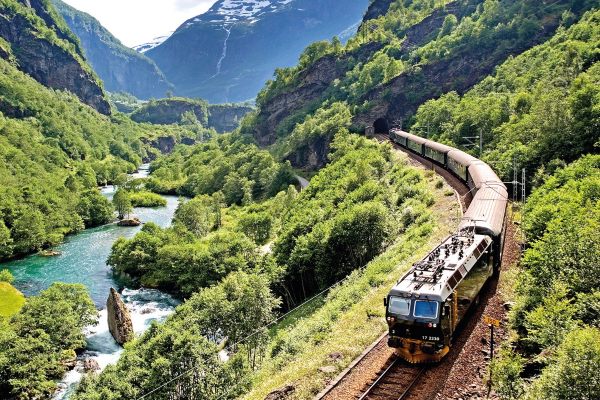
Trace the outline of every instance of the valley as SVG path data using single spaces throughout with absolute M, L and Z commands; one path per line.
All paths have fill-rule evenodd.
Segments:
M 215 0 L 206 6 L 206 12 L 183 21 L 171 34 L 133 49 L 127 48 L 92 15 L 79 11 L 71 0 L 0 0 L 0 400 L 209 399 L 295 400 L 317 398 L 404 398 L 528 400 L 592 399 L 600 396 L 597 374 L 600 364 L 600 195 L 600 3 L 596 0 L 358 0 Z M 132 30 L 144 21 L 139 14 L 125 17 Z M 488 336 L 490 323 L 496 330 L 493 349 Z M 120 7 L 108 1 L 97 7 Z

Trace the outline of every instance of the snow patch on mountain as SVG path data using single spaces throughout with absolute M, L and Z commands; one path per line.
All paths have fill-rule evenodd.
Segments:
M 259 17 L 268 13 L 276 12 L 284 8 L 289 4 L 296 0 L 219 0 L 206 13 L 200 16 L 186 22 L 185 26 L 193 25 L 198 22 L 223 23 L 228 23 L 228 24 L 240 22 L 253 23 L 259 20 Z
M 141 53 L 144 53 L 158 46 L 168 39 L 173 33 L 174 32 L 170 32 L 169 34 L 157 37 L 146 43 L 134 46 L 133 45 L 133 49 Z

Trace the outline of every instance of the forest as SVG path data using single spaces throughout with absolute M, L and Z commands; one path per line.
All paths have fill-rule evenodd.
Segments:
M 179 141 L 183 137 L 196 137 L 196 131 L 185 127 L 137 124 L 122 115 L 107 117 L 82 104 L 71 94 L 46 88 L 4 60 L 0 60 L 0 107 L 3 112 L 0 116 L 0 183 L 0 259 L 28 254 L 59 243 L 65 235 L 108 222 L 113 216 L 106 209 L 106 199 L 97 191 L 98 186 L 122 181 L 127 173 L 135 171 L 142 160 L 158 151 L 146 144 L 160 136 L 172 137 Z
M 165 193 L 181 197 L 171 226 L 164 228 L 148 222 L 134 237 L 115 241 L 106 264 L 130 286 L 160 289 L 184 300 L 174 313 L 126 345 L 119 361 L 98 374 L 87 374 L 72 399 L 181 398 L 180 394 L 203 399 L 264 398 L 276 386 L 298 377 L 298 398 L 315 396 L 324 380 L 315 378 L 323 355 L 318 351 L 354 347 L 343 355 L 357 355 L 385 329 L 381 299 L 400 274 L 452 229 L 452 213 L 438 205 L 455 194 L 431 171 L 418 171 L 388 145 L 364 138 L 358 117 L 375 109 L 377 101 L 393 102 L 390 85 L 405 74 L 415 74 L 431 65 L 480 53 L 498 54 L 517 43 L 524 48 L 500 62 L 467 91 L 440 90 L 403 122 L 405 130 L 463 149 L 489 163 L 505 181 L 511 180 L 515 171 L 527 170 L 527 201 L 512 210 L 522 235 L 523 255 L 507 279 L 513 296 L 507 323 L 510 332 L 490 366 L 493 390 L 503 399 L 600 399 L 600 243 L 597 233 L 600 229 L 600 12 L 596 0 L 558 1 L 537 4 L 524 0 L 464 1 L 471 12 L 460 18 L 451 13 L 419 46 L 407 42 L 406 32 L 436 12 L 453 5 L 444 0 L 396 0 L 385 15 L 365 22 L 345 45 L 336 38 L 307 46 L 296 67 L 278 69 L 256 99 L 257 109 L 245 117 L 238 130 L 223 135 L 205 127 L 210 106 L 201 100 L 182 100 L 193 108 L 176 119 L 147 111 L 168 101 L 153 101 L 145 108 L 128 94 L 111 94 L 112 101 L 134 114 L 132 118 L 113 109 L 113 116 L 100 115 L 68 92 L 46 88 L 16 68 L 12 61 L 0 59 L 0 260 L 10 259 L 53 247 L 70 234 L 127 216 L 134 207 L 162 207 Z M 11 273 L 0 271 L 0 294 L 9 313 L 0 317 L 0 399 L 48 398 L 85 343 L 83 328 L 95 322 L 98 313 L 84 286 L 57 283 L 27 300 L 11 286 Z M 259 147 L 266 111 L 275 100 L 303 85 L 306 71 L 329 56 L 342 73 L 316 99 L 302 105 L 276 125 L 274 143 Z M 151 162 L 149 179 L 127 179 L 143 162 Z M 108 183 L 119 187 L 111 204 L 97 188 Z M 162 155 L 156 145 L 162 137 L 175 145 Z M 406 95 L 414 100 L 432 88 L 425 86 Z M 360 54 L 373 43 L 376 50 L 360 62 Z M 299 187 L 299 175 L 312 178 L 307 188 Z M 483 148 L 469 145 L 473 137 L 482 137 Z M 556 21 L 556 32 L 547 30 L 549 21 Z M 357 333 L 348 341 L 346 331 Z
M 117 272 L 138 278 L 143 285 L 177 291 L 188 299 L 165 324 L 154 326 L 128 347 L 117 365 L 109 368 L 98 377 L 91 376 L 81 385 L 75 398 L 82 399 L 136 397 L 191 368 L 193 372 L 176 385 L 206 397 L 234 398 L 249 388 L 252 376 L 249 372 L 259 367 L 271 343 L 266 326 L 283 311 L 288 310 L 366 265 L 385 250 L 399 234 L 430 223 L 428 208 L 433 202 L 421 173 L 398 159 L 388 146 L 342 132 L 336 136 L 330 156 L 330 164 L 313 177 L 308 188 L 298 193 L 293 186 L 259 202 L 228 205 L 222 192 L 198 195 L 191 200 L 181 202 L 176 214 L 173 227 L 164 230 L 148 223 L 133 239 L 116 241 L 108 262 Z M 231 358 L 225 363 L 218 363 L 219 342 L 228 351 Z M 152 395 L 160 398 L 173 389 L 167 386 Z M 272 252 L 257 246 L 272 242 Z

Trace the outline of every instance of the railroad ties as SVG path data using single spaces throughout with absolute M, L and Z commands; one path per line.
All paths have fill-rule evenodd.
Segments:
M 415 366 L 407 364 L 399 358 L 394 358 L 378 375 L 376 379 L 371 383 L 361 395 L 356 397 L 359 400 L 402 400 L 407 399 L 413 387 L 419 380 L 427 368 L 422 366 Z

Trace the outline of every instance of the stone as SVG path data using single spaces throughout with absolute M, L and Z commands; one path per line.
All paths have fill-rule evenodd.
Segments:
M 287 398 L 294 393 L 296 388 L 292 385 L 287 385 L 282 388 L 276 390 L 270 393 L 266 396 L 264 400 L 282 400 Z
M 100 367 L 98 363 L 95 359 L 90 358 L 86 358 L 83 363 L 83 367 L 85 372 L 92 372 L 99 371 Z
M 505 310 L 511 310 L 514 306 L 514 302 L 506 302 L 502 304 L 504 305 L 503 306 Z
M 119 226 L 128 227 L 133 227 L 141 225 L 141 221 L 137 218 L 136 217 L 132 218 L 129 218 L 120 220 L 118 223 Z
M 344 357 L 342 353 L 338 352 L 335 352 L 328 355 L 328 358 L 333 361 L 338 361 L 343 359 Z
M 317 369 L 321 372 L 327 374 L 331 374 L 336 372 L 336 370 L 335 366 L 324 366 Z
M 143 309 L 142 309 L 140 313 L 143 315 L 151 314 L 151 313 L 155 311 L 155 309 L 151 308 L 145 308 Z
M 106 305 L 107 305 L 108 323 L 110 333 L 118 344 L 122 345 L 134 338 L 134 334 L 132 322 L 130 314 L 126 306 L 121 299 L 120 295 L 116 292 L 114 288 L 111 287 L 109 296 Z

